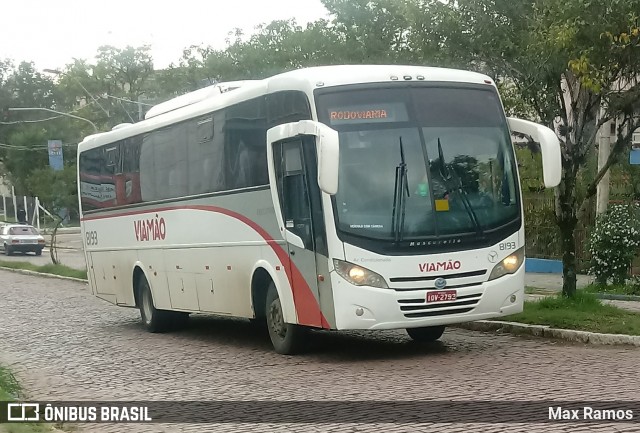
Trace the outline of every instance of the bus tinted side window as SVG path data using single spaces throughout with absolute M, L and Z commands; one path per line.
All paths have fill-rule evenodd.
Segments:
M 268 128 L 279 125 L 280 124 L 312 119 L 310 105 L 307 97 L 304 92 L 296 91 L 282 91 L 267 95 L 268 121 Z
M 80 156 L 80 168 L 82 187 L 81 203 L 84 211 L 186 196 L 268 185 L 268 176 L 266 146 L 266 132 L 268 128 L 279 124 L 311 119 L 311 110 L 306 94 L 298 91 L 282 91 L 245 102 L 149 133 L 128 138 L 121 142 L 108 144 L 85 152 Z
M 179 197 L 188 194 L 188 168 L 187 131 L 187 123 L 182 123 L 154 131 L 146 135 L 142 145 L 140 174 L 141 189 L 143 202 Z
M 193 195 L 219 191 L 224 189 L 223 150 L 222 144 L 218 138 L 221 134 L 220 127 L 220 115 L 209 114 L 189 122 L 188 135 L 188 169 L 189 194 Z
M 265 185 L 269 183 L 268 178 L 266 148 L 266 109 L 264 96 L 238 104 L 225 110 L 224 140 L 225 166 L 226 175 L 225 184 L 227 190 Z
M 83 211 L 102 208 L 102 190 L 101 168 L 103 164 L 102 157 L 102 149 L 98 148 L 92 149 L 81 154 L 79 171 L 80 175 L 80 185 L 81 203 Z

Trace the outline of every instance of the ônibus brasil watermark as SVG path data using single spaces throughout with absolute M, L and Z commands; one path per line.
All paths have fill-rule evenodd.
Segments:
M 640 402 L 630 401 L 591 401 L 587 402 L 543 401 L 312 401 L 263 400 L 259 401 L 112 401 L 0 402 L 0 424 L 19 422 L 110 423 L 290 423 L 298 424 L 381 423 L 403 424 L 432 423 L 594 423 L 635 423 L 640 421 Z

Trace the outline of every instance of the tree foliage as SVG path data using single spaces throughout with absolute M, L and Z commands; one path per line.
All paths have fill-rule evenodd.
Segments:
M 564 281 L 563 293 L 573 295 L 576 286 L 575 236 L 579 210 L 587 198 L 595 194 L 597 184 L 608 168 L 630 143 L 632 133 L 640 124 L 639 114 L 632 109 L 632 101 L 639 99 L 637 79 L 640 70 L 640 54 L 636 39 L 638 0 L 615 0 L 608 2 L 581 0 L 558 2 L 554 0 L 462 0 L 443 3 L 433 0 L 429 9 L 438 10 L 441 17 L 439 35 L 457 59 L 466 60 L 466 64 L 512 83 L 521 99 L 543 123 L 555 129 L 562 145 L 562 182 L 556 190 L 556 207 L 555 218 L 560 230 L 563 253 Z M 609 161 L 588 185 L 584 195 L 579 196 L 577 182 L 595 145 L 599 128 L 616 118 L 620 126 Z
M 60 209 L 67 209 L 72 216 L 77 216 L 78 201 L 77 198 L 77 187 L 76 174 L 77 170 L 75 164 L 69 164 L 61 170 L 54 170 L 49 167 L 44 167 L 33 169 L 27 179 L 28 189 L 36 192 L 41 203 L 45 208 L 57 213 Z
M 627 280 L 632 261 L 637 254 L 640 247 L 640 208 L 638 204 L 614 204 L 605 213 L 598 218 L 598 223 L 589 240 L 589 249 L 592 256 L 590 271 L 596 277 L 596 281 L 601 285 L 605 285 L 610 281 L 617 285 L 624 285 Z

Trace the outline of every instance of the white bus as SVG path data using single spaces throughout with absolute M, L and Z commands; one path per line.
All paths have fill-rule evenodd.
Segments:
M 95 295 L 118 306 L 139 308 L 143 324 L 152 332 L 164 331 L 184 322 L 191 312 L 251 319 L 266 324 L 276 353 L 297 353 L 310 329 L 349 330 L 406 329 L 410 337 L 421 342 L 439 339 L 448 324 L 506 316 L 523 311 L 525 246 L 521 191 L 511 135 L 515 131 L 526 134 L 541 145 L 545 186 L 554 188 L 560 181 L 560 148 L 555 133 L 542 125 L 506 117 L 494 80 L 486 76 L 466 71 L 412 66 L 319 66 L 292 71 L 261 80 L 218 84 L 152 107 L 144 120 L 87 137 L 78 147 L 78 188 L 90 288 Z

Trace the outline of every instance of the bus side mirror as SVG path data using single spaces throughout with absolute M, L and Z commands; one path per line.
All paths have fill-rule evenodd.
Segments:
M 318 169 L 318 183 L 321 190 L 330 195 L 335 195 L 338 189 L 339 155 L 339 137 L 338 132 L 324 125 L 318 128 L 317 143 Z
M 539 143 L 542 155 L 543 175 L 545 187 L 550 188 L 556 187 L 560 183 L 562 174 L 562 164 L 560 143 L 554 131 L 547 127 L 530 121 L 516 118 L 507 118 L 511 131 L 527 135 L 536 142 Z

